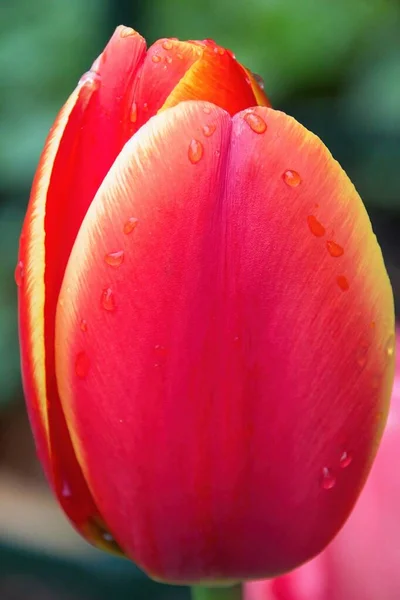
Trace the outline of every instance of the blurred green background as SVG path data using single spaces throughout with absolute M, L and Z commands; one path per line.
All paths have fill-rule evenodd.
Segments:
M 235 0 L 119 0 L 0 0 L 0 413 L 0 599 L 92 600 L 105 598 L 184 597 L 185 590 L 171 589 L 148 582 L 135 568 L 123 561 L 113 560 L 87 548 L 70 529 L 47 492 L 35 460 L 23 406 L 18 357 L 15 286 L 13 278 L 20 227 L 28 199 L 30 185 L 46 134 L 57 112 L 83 72 L 87 70 L 119 23 L 134 26 L 151 42 L 160 37 L 174 36 L 183 39 L 215 38 L 221 45 L 233 49 L 238 59 L 265 79 L 265 88 L 274 106 L 291 114 L 322 138 L 353 180 L 365 202 L 381 244 L 395 293 L 398 312 L 400 296 L 400 5 L 398 0 Z

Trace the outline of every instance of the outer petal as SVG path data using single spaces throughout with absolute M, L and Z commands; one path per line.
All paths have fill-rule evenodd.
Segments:
M 60 113 L 50 133 L 39 164 L 21 237 L 19 264 L 24 273 L 19 296 L 21 356 L 25 393 L 39 454 L 47 475 L 65 511 L 79 529 L 91 538 L 96 535 L 100 518 L 77 463 L 59 401 L 54 368 L 54 336 L 56 303 L 66 264 L 80 224 L 101 182 L 129 135 L 129 113 L 131 105 L 132 80 L 145 51 L 145 41 L 131 30 L 119 27 L 102 55 L 95 63 L 92 71 L 86 74 Z M 119 124 L 122 120 L 126 124 L 125 128 Z
M 206 91 L 210 98 L 239 109 L 255 102 L 255 97 L 245 79 L 244 69 L 231 58 L 225 63 L 219 54 L 211 52 L 206 69 L 202 58 L 207 49 L 196 44 L 162 40 L 151 48 L 146 58 L 146 43 L 134 30 L 120 26 L 116 31 L 105 50 L 94 63 L 91 71 L 85 74 L 58 117 L 49 135 L 38 169 L 22 234 L 18 269 L 26 274 L 20 297 L 20 321 L 21 353 L 24 383 L 30 416 L 40 457 L 48 477 L 66 512 L 80 529 L 87 527 L 88 514 L 95 514 L 93 502 L 79 471 L 59 401 L 54 372 L 54 322 L 56 302 L 68 257 L 83 218 L 102 180 L 129 137 L 160 108 L 178 82 L 199 62 L 203 65 L 198 73 L 203 85 L 210 81 Z M 222 67 L 229 81 L 222 92 L 212 92 L 216 73 Z M 164 57 L 169 69 L 155 70 L 157 61 L 152 60 L 162 49 L 165 53 L 172 52 Z M 174 97 L 176 102 L 193 97 L 191 86 L 187 86 L 187 92 Z M 237 86 L 237 98 L 233 104 L 226 93 Z M 149 100 L 145 111 L 143 103 L 137 107 L 144 95 Z
M 124 550 L 152 575 L 169 580 L 186 581 L 257 578 L 291 569 L 321 550 L 344 523 L 368 474 L 384 424 L 393 371 L 393 300 L 382 257 L 363 206 L 352 184 L 320 141 L 290 117 L 263 107 L 237 115 L 231 122 L 226 113 L 203 103 L 184 103 L 155 117 L 127 144 L 105 180 L 82 225 L 66 271 L 57 317 L 57 376 L 61 397 L 79 460 L 98 506 Z M 202 127 L 211 123 L 218 125 L 212 137 L 202 137 Z M 89 324 L 84 336 L 78 324 L 82 316 Z
M 398 600 L 400 587 L 399 556 L 400 522 L 399 517 L 400 487 L 400 472 L 393 468 L 400 451 L 400 330 L 396 335 L 397 343 L 396 373 L 388 421 L 379 450 L 370 475 L 354 510 L 346 524 L 332 543 L 318 557 L 285 576 L 272 580 L 249 583 L 246 588 L 245 600 Z

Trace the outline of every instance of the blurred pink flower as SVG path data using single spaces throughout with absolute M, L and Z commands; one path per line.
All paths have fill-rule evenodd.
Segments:
M 245 600 L 400 600 L 400 468 L 398 461 L 400 462 L 400 329 L 398 328 L 396 338 L 396 372 L 389 415 L 385 431 L 377 457 L 366 485 L 352 514 L 344 527 L 327 549 L 314 559 L 291 573 L 273 580 L 265 580 L 247 584 L 245 590 Z

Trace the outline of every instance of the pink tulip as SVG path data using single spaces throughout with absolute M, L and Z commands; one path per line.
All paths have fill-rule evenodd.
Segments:
M 389 415 L 386 428 L 378 454 L 369 478 L 353 513 L 339 534 L 323 553 L 296 570 L 279 578 L 251 583 L 246 585 L 246 600 L 398 600 L 400 596 L 400 472 L 397 465 L 400 454 L 400 329 L 398 329 L 396 339 L 396 372 Z

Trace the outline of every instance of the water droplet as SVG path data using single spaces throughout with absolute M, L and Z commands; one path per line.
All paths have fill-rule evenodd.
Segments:
M 88 357 L 86 353 L 83 351 L 77 354 L 75 362 L 75 371 L 76 375 L 81 379 L 84 379 L 87 375 L 89 371 L 90 366 L 90 362 Z
M 391 335 L 388 340 L 386 344 L 386 353 L 389 358 L 392 358 L 394 354 L 395 348 L 395 336 L 393 335 Z
M 343 255 L 344 251 L 343 247 L 340 246 L 340 245 L 333 241 L 327 241 L 327 249 L 329 253 L 332 257 L 339 257 Z
M 101 304 L 104 309 L 111 312 L 115 310 L 115 303 L 114 294 L 111 288 L 106 288 L 102 291 L 101 300 Z
M 211 110 L 209 106 L 204 106 L 203 108 L 203 112 L 206 114 L 210 114 L 211 112 Z
M 365 345 L 359 345 L 356 351 L 356 360 L 359 367 L 362 368 L 366 365 L 368 358 L 368 347 Z
M 263 91 L 265 87 L 265 84 L 263 78 L 259 75 L 255 73 L 252 73 L 253 77 L 258 85 Z
M 101 53 L 95 60 L 92 65 L 90 69 L 90 70 L 95 72 L 98 73 L 100 69 L 101 63 L 102 63 L 103 53 Z
M 201 159 L 203 155 L 203 146 L 200 141 L 196 140 L 197 139 L 192 139 L 190 142 L 188 150 L 188 156 L 191 163 L 194 164 L 198 163 Z
M 293 170 L 289 169 L 284 172 L 282 177 L 284 181 L 288 186 L 293 187 L 297 187 L 301 182 L 302 181 L 300 176 L 299 173 Z
M 211 137 L 216 130 L 216 125 L 214 124 L 210 124 L 208 125 L 204 125 L 202 129 L 203 133 L 206 137 Z
M 332 489 L 335 486 L 336 482 L 336 478 L 332 471 L 329 468 L 325 467 L 322 470 L 321 483 L 321 487 L 326 490 Z
M 166 56 L 166 58 L 165 59 L 168 64 L 171 64 L 172 62 L 172 57 L 170 56 Z
M 120 36 L 121 38 L 125 38 L 138 35 L 137 34 L 137 32 L 132 28 L 124 26 L 122 26 L 120 32 Z
M 177 53 L 176 56 L 179 60 L 182 60 L 183 59 L 183 55 L 181 53 Z
M 83 74 L 78 83 L 79 86 L 85 86 L 83 85 L 90 87 L 94 90 L 98 89 L 100 85 L 101 81 L 101 79 L 100 75 L 96 72 L 92 70 L 90 70 Z
M 220 55 L 221 56 L 223 56 L 225 53 L 225 49 L 221 47 L 216 46 L 214 49 L 214 53 L 216 53 Z
M 162 345 L 157 344 L 155 347 L 155 350 L 160 354 L 166 354 L 166 347 Z
M 80 328 L 82 332 L 87 332 L 88 327 L 87 322 L 85 319 L 82 319 L 80 323 Z
M 342 275 L 341 275 L 336 278 L 336 281 L 338 285 L 342 291 L 346 291 L 349 289 L 349 285 L 348 281 L 346 277 Z
M 148 111 L 148 104 L 149 103 L 145 102 L 143 104 L 143 111 Z
M 109 265 L 113 267 L 118 267 L 123 263 L 124 257 L 124 252 L 125 251 L 122 250 L 118 251 L 112 252 L 104 256 L 104 258 L 106 263 Z
M 124 234 L 129 235 L 136 227 L 138 223 L 138 219 L 134 217 L 131 217 L 125 222 L 123 230 Z
M 325 228 L 317 219 L 314 215 L 311 215 L 307 217 L 307 222 L 311 233 L 317 237 L 321 237 L 325 235 Z
M 239 336 L 235 336 L 233 340 L 235 342 L 233 343 L 238 343 L 240 339 Z
M 267 129 L 267 125 L 263 118 L 255 112 L 245 112 L 244 119 L 249 126 L 255 133 L 260 134 L 264 133 Z
M 162 47 L 166 50 L 171 50 L 173 46 L 172 42 L 169 40 L 165 40 L 162 45 Z
M 136 102 L 133 102 L 132 105 L 130 115 L 130 120 L 133 124 L 134 123 L 137 121 L 137 106 Z
M 344 451 L 341 456 L 340 461 L 340 467 L 343 469 L 347 468 L 351 463 L 353 459 L 352 455 L 349 453 L 345 451 Z
M 154 63 L 158 63 L 162 61 L 161 56 L 160 56 L 156 54 L 152 56 L 152 62 Z
M 18 287 L 21 287 L 23 281 L 24 275 L 24 266 L 22 261 L 18 261 L 14 273 L 15 282 Z
M 114 542 L 114 538 L 113 537 L 109 532 L 105 531 L 103 533 L 102 531 L 102 536 L 105 541 L 110 542 Z
M 72 492 L 70 487 L 68 483 L 65 481 L 64 480 L 61 491 L 61 495 L 65 498 L 69 498 L 72 496 Z

